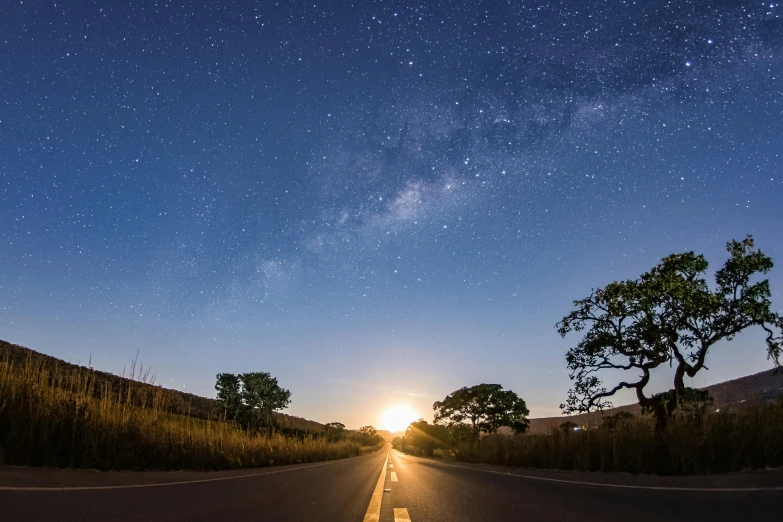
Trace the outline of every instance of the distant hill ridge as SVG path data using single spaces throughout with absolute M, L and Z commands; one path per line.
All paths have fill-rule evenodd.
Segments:
M 388 430 L 384 430 L 378 429 L 377 434 L 381 436 L 387 442 L 392 442 L 393 438 L 398 435 Z
M 748 401 L 771 401 L 783 397 L 783 372 L 771 369 L 759 373 L 727 381 L 702 388 L 708 390 L 713 399 L 716 408 L 726 408 Z M 548 433 L 552 426 L 556 426 L 567 420 L 583 426 L 588 426 L 600 423 L 603 417 L 623 411 L 638 415 L 642 413 L 639 404 L 631 404 L 608 409 L 601 412 L 594 412 L 577 415 L 531 419 L 529 433 Z
M 9 361 L 15 365 L 25 364 L 28 359 L 35 363 L 40 363 L 52 369 L 58 366 L 67 369 L 81 369 L 91 371 L 98 389 L 102 384 L 109 384 L 114 389 L 122 389 L 132 382 L 135 387 L 161 388 L 167 396 L 166 402 L 172 406 L 177 413 L 189 415 L 193 417 L 205 419 L 214 418 L 219 408 L 217 400 L 138 381 L 67 362 L 31 349 L 0 340 L 0 361 Z M 288 430 L 300 430 L 314 432 L 322 432 L 326 428 L 323 424 L 305 419 L 281 413 L 274 413 L 279 427 Z

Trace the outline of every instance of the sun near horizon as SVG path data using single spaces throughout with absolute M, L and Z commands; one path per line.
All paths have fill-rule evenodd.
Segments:
M 380 418 L 379 429 L 390 431 L 391 433 L 405 431 L 410 423 L 416 421 L 420 416 L 410 405 L 404 404 L 398 404 L 389 407 L 383 411 Z

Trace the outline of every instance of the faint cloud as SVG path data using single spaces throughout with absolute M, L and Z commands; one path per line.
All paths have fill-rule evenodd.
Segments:
M 283 263 L 277 260 L 266 260 L 261 263 L 258 269 L 263 275 L 266 280 L 277 281 L 282 281 L 286 279 L 286 274 Z
M 430 182 L 426 182 L 418 180 L 409 180 L 402 189 L 398 191 L 388 205 L 370 218 L 366 225 L 370 227 L 384 227 L 398 224 L 413 223 L 434 215 L 445 212 L 467 202 L 467 198 L 463 197 L 466 191 L 465 184 L 457 181 L 450 176 L 445 175 L 440 178 Z
M 474 204 L 481 194 L 481 182 L 461 181 L 446 173 L 431 181 L 411 179 L 389 197 L 372 198 L 368 203 L 363 203 L 354 208 L 340 210 L 330 217 L 327 215 L 322 221 L 322 226 L 303 241 L 303 246 L 307 251 L 318 254 L 329 255 L 348 250 L 359 249 L 376 244 L 385 236 L 393 232 L 397 238 L 408 230 L 436 230 L 432 223 L 449 219 L 453 214 Z M 270 267 L 270 272 L 274 273 L 275 267 Z
M 266 293 L 277 292 L 285 289 L 298 278 L 301 267 L 298 258 L 287 258 L 283 259 L 265 259 L 260 262 L 255 270 L 257 275 L 256 282 L 257 286 L 263 289 Z

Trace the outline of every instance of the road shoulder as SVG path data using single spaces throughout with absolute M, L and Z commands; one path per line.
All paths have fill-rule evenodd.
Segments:
M 43 487 L 47 488 L 68 487 L 146 486 L 190 482 L 233 480 L 300 470 L 328 465 L 337 465 L 358 459 L 366 459 L 378 456 L 376 451 L 359 456 L 325 461 L 258 468 L 249 468 L 233 470 L 209 471 L 184 470 L 174 471 L 109 471 L 0 466 L 0 488 L 12 487 Z
M 707 488 L 711 489 L 758 488 L 783 488 L 783 470 L 768 470 L 737 472 L 721 474 L 676 476 L 637 475 L 618 473 L 599 473 L 508 467 L 484 464 L 473 464 L 442 459 L 418 457 L 393 450 L 403 458 L 417 459 L 429 465 L 446 466 L 503 475 L 512 475 L 520 479 L 571 482 L 576 485 L 593 484 L 600 486 L 667 488 Z

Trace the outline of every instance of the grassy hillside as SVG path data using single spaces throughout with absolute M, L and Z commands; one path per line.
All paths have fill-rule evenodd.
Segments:
M 130 370 L 133 374 L 131 378 L 123 377 L 89 368 L 93 391 L 97 394 L 102 387 L 107 385 L 118 392 L 132 386 L 141 394 L 159 393 L 163 395 L 170 412 L 206 420 L 218 417 L 219 406 L 215 400 L 176 390 L 168 389 L 145 382 L 149 377 L 143 370 L 132 365 Z M 25 347 L 0 340 L 0 361 L 8 361 L 18 365 L 23 365 L 29 360 L 49 370 L 72 371 L 77 369 L 88 370 L 88 368 L 70 363 Z M 284 431 L 294 431 L 316 433 L 322 433 L 325 429 L 323 424 L 283 413 L 275 413 L 275 418 L 279 427 Z
M 289 416 L 278 416 L 278 422 L 287 428 L 270 432 L 245 431 L 232 423 L 221 421 L 214 407 L 214 401 L 67 363 L 9 343 L 1 343 L 0 348 L 0 464 L 107 469 L 224 469 L 286 464 L 344 458 L 377 449 L 381 437 L 369 439 L 353 433 L 338 434 L 326 432 L 320 424 Z M 132 368 L 132 377 L 138 377 L 137 370 Z
M 783 372 L 772 369 L 766 371 L 713 385 L 705 388 L 713 398 L 716 409 L 737 409 L 748 403 L 771 402 L 783 397 Z M 622 411 L 637 415 L 641 415 L 641 407 L 637 404 L 631 404 L 610 409 L 600 412 L 594 412 L 566 417 L 553 417 L 530 419 L 529 434 L 540 434 L 549 433 L 552 427 L 559 425 L 567 420 L 582 426 L 590 427 L 599 425 L 606 416 L 615 414 Z

